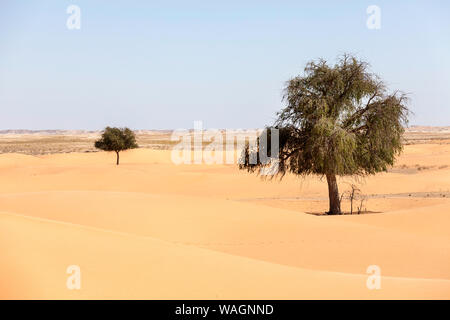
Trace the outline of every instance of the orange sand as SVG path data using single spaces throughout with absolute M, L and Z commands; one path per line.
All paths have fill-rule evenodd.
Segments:
M 0 154 L 0 298 L 49 299 L 131 298 L 156 299 L 243 299 L 360 298 L 364 299 L 403 298 L 450 298 L 450 197 L 427 196 L 399 197 L 400 193 L 450 192 L 450 145 L 409 145 L 397 164 L 412 168 L 418 164 L 428 168 L 412 173 L 406 170 L 380 174 L 361 181 L 360 187 L 364 194 L 384 194 L 380 197 L 368 199 L 366 208 L 383 213 L 331 217 L 308 214 L 303 211 L 319 212 L 327 209 L 327 188 L 325 182 L 313 177 L 304 179 L 289 176 L 281 181 L 262 181 L 259 177 L 239 171 L 235 165 L 173 165 L 170 159 L 170 152 L 141 149 L 121 153 L 121 166 L 114 166 L 115 155 L 106 153 L 79 153 L 33 156 L 14 154 Z M 368 265 L 378 265 L 381 269 L 381 290 L 369 290 L 366 286 Z M 81 290 L 68 290 L 66 267 L 77 264 L 81 269 Z M 350 179 L 340 180 L 341 190 L 345 190 Z

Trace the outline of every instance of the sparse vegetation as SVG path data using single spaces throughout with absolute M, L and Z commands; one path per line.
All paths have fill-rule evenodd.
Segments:
M 365 202 L 367 201 L 367 197 L 363 195 L 360 195 L 359 203 L 359 207 L 358 205 L 357 210 L 358 214 L 362 214 L 360 213 L 365 212 L 368 210 L 364 207 L 363 207 Z
M 354 184 L 351 184 L 351 191 L 349 192 L 350 208 L 350 214 L 353 214 L 353 201 L 361 194 L 361 190 Z
M 87 132 L 83 131 L 75 131 L 55 130 L 55 132 L 49 132 L 45 130 L 20 132 L 0 130 L 0 154 L 5 153 L 20 153 L 32 155 L 78 152 L 97 152 L 94 146 L 94 143 L 100 136 L 102 132 L 94 131 Z M 171 141 L 171 130 L 143 130 L 135 132 L 137 142 L 140 148 L 148 148 L 158 150 L 165 150 L 169 149 L 178 143 L 178 141 Z M 435 127 L 435 131 L 425 132 L 421 132 L 418 138 L 418 133 L 406 128 L 403 138 L 409 144 L 425 143 L 428 144 L 450 144 L 450 135 L 447 131 L 441 132 L 439 127 Z M 402 164 L 399 169 L 406 169 L 411 167 Z M 438 168 L 443 169 L 448 168 L 448 165 L 443 165 Z

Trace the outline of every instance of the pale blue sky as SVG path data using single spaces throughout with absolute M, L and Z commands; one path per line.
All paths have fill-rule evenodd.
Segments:
M 126 126 L 136 129 L 192 128 L 194 120 L 202 120 L 207 128 L 254 128 L 273 123 L 276 111 L 282 108 L 281 92 L 286 80 L 301 72 L 307 60 L 321 57 L 332 60 L 344 52 L 354 53 L 372 64 L 373 70 L 386 80 L 392 89 L 398 89 L 411 93 L 412 124 L 435 125 L 450 125 L 450 5 L 448 1 L 298 1 L 151 1 L 110 1 L 88 0 L 19 1 L 0 0 L 0 129 L 100 129 L 107 125 Z M 71 3 L 81 7 L 81 30 L 68 30 L 66 9 Z M 381 30 L 368 30 L 366 8 L 373 3 L 381 8 Z

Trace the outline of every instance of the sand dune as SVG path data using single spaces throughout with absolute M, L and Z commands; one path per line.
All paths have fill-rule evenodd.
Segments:
M 107 153 L 77 153 L 36 156 L 9 154 L 0 155 L 0 173 L 3 182 L 0 186 L 0 298 L 244 298 L 446 298 L 450 298 L 450 199 L 444 195 L 450 191 L 450 145 L 412 145 L 407 147 L 397 166 L 399 170 L 366 178 L 360 185 L 363 193 L 373 195 L 366 204 L 369 210 L 381 213 L 334 217 L 318 216 L 306 213 L 324 211 L 327 205 L 326 183 L 317 178 L 300 179 L 289 176 L 282 181 L 262 181 L 259 177 L 241 172 L 233 165 L 172 165 L 169 151 L 139 149 L 123 153 L 121 166 L 114 166 L 114 156 Z M 67 290 L 66 285 L 68 265 L 80 265 L 82 277 L 82 290 Z M 366 286 L 368 265 L 379 265 L 382 275 L 382 289 L 370 291 Z M 341 190 L 345 190 L 349 179 L 340 179 Z M 410 171 L 418 165 L 425 169 Z

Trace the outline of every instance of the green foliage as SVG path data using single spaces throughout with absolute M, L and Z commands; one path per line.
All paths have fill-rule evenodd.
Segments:
M 129 149 L 138 148 L 136 140 L 135 135 L 131 129 L 127 128 L 116 128 L 106 127 L 103 132 L 101 138 L 95 142 L 95 147 L 102 150 L 107 151 L 115 151 L 117 154 L 121 151 Z M 117 164 L 120 162 L 117 156 Z
M 333 67 L 323 60 L 309 62 L 304 70 L 304 74 L 288 81 L 284 93 L 285 108 L 279 112 L 274 127 L 279 129 L 279 169 L 278 174 L 282 177 L 287 171 L 299 175 L 315 174 L 322 175 L 365 175 L 387 170 L 394 163 L 396 156 L 402 151 L 402 137 L 409 113 L 406 104 L 406 95 L 399 92 L 388 93 L 385 85 L 379 77 L 369 71 L 369 64 L 349 55 L 343 55 Z M 251 172 L 270 164 L 260 162 L 258 156 L 261 135 L 254 149 L 248 146 L 243 150 L 241 168 Z M 249 162 L 252 157 L 259 160 L 255 163 Z M 269 143 L 265 148 L 270 149 Z

